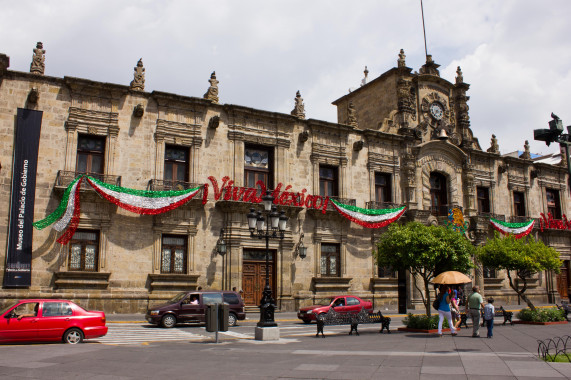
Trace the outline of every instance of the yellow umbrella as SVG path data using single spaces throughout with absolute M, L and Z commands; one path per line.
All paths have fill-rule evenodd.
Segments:
M 462 273 L 457 271 L 447 271 L 441 273 L 431 281 L 435 284 L 463 284 L 473 282 L 469 277 Z

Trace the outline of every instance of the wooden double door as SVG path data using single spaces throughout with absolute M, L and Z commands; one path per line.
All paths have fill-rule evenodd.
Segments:
M 569 270 L 570 263 L 567 259 L 562 263 L 561 272 L 557 276 L 557 289 L 560 296 L 562 300 L 569 300 L 569 295 L 568 291 L 570 283 Z
M 242 274 L 242 281 L 243 299 L 246 306 L 255 306 L 259 305 L 266 282 L 266 253 L 265 249 L 244 249 L 243 253 Z M 274 300 L 276 296 L 275 275 L 275 263 L 274 259 L 275 255 L 275 250 L 269 250 L 269 282 Z

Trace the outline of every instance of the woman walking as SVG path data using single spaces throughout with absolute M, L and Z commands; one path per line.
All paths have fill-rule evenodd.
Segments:
M 438 329 L 438 333 L 439 337 L 442 337 L 442 327 L 444 318 L 446 318 L 451 331 L 451 336 L 456 336 L 456 330 L 452 321 L 450 305 L 451 297 L 450 290 L 448 285 L 441 285 L 440 290 L 438 297 L 439 301 L 440 301 L 438 309 L 439 317 Z

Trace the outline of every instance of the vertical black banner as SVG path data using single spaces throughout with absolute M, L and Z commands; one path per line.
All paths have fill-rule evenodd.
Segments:
M 41 124 L 43 112 L 19 108 L 17 112 L 17 119 L 15 135 L 11 194 L 10 215 L 6 260 L 3 287 L 29 287 L 31 282 L 32 240 L 36 176 Z

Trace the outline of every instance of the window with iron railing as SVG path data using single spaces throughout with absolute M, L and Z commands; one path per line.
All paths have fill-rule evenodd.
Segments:
M 340 277 L 340 245 L 332 243 L 321 243 L 321 275 L 323 276 Z
M 434 172 L 430 174 L 430 186 L 431 208 L 430 210 L 432 215 L 439 216 L 447 216 L 449 207 L 448 202 L 447 186 L 446 181 L 446 177 L 439 173 Z
M 523 192 L 514 191 L 513 194 L 514 216 L 526 216 L 525 198 Z
M 319 165 L 319 177 L 320 195 L 326 197 L 324 196 L 336 197 L 339 195 L 338 182 L 338 167 L 335 166 Z
M 187 262 L 187 236 L 171 235 L 162 235 L 161 266 L 161 273 L 182 274 L 186 274 Z
M 258 181 L 260 181 L 264 183 L 267 189 L 273 189 L 273 148 L 251 145 L 245 145 L 244 162 L 244 182 L 246 187 L 252 188 L 256 188 Z
M 71 271 L 87 271 L 94 272 L 98 271 L 99 245 L 99 231 L 85 230 L 77 230 L 69 244 L 69 254 L 68 269 Z
M 176 186 L 175 184 L 180 182 L 184 183 L 188 182 L 189 174 L 189 149 L 184 147 L 172 146 L 167 145 L 165 148 L 164 177 L 164 184 L 172 184 L 172 187 Z
M 554 219 L 561 219 L 562 216 L 560 202 L 559 191 L 552 189 L 546 189 L 547 211 L 551 214 Z
M 86 173 L 92 175 L 103 175 L 104 169 L 105 137 L 90 135 L 79 135 L 78 140 L 76 166 L 76 171 L 80 173 Z
M 487 187 L 477 187 L 477 201 L 478 213 L 483 214 L 490 213 L 490 203 L 489 188 Z

